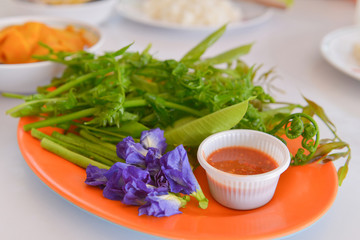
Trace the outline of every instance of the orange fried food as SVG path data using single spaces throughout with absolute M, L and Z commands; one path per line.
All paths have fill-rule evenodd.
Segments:
M 38 44 L 41 42 L 51 47 L 56 52 L 60 51 L 73 52 L 81 50 L 92 45 L 89 40 L 85 36 L 85 31 L 76 29 L 72 26 L 68 26 L 64 29 L 59 29 L 50 27 L 42 23 L 36 22 L 28 22 L 22 25 L 16 25 L 8 27 L 0 31 L 0 63 L 10 64 L 36 62 L 37 60 L 31 57 L 34 55 L 44 55 L 48 54 L 48 50 Z

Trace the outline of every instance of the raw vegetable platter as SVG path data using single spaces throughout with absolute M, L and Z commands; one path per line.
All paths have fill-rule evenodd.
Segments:
M 167 238 L 182 239 L 238 239 L 240 235 L 242 239 L 254 239 L 275 238 L 292 234 L 309 226 L 318 220 L 331 206 L 336 196 L 337 190 L 337 179 L 336 170 L 331 162 L 324 164 L 314 164 L 290 167 L 280 178 L 278 187 L 273 198 L 270 203 L 258 209 L 246 211 L 238 211 L 226 208 L 217 203 L 211 196 L 207 184 L 204 170 L 200 166 L 195 170 L 195 174 L 203 190 L 205 196 L 209 198 L 209 207 L 204 210 L 199 208 L 194 201 L 181 210 L 182 214 L 161 218 L 156 218 L 148 216 L 138 216 L 137 208 L 125 205 L 117 201 L 112 201 L 103 197 L 100 189 L 94 188 L 85 184 L 86 173 L 83 169 L 41 148 L 39 141 L 23 130 L 23 125 L 38 120 L 35 118 L 20 118 L 18 133 L 18 140 L 21 151 L 26 161 L 34 173 L 47 185 L 58 194 L 67 200 L 90 213 L 109 221 L 138 231 Z M 49 134 L 55 129 L 50 127 L 41 129 L 45 133 Z M 293 145 L 289 148 L 293 150 L 298 146 Z
M 129 52 L 130 44 L 117 51 L 98 56 L 82 51 L 74 54 L 50 52 L 49 56 L 39 57 L 39 59 L 55 61 L 68 65 L 62 77 L 54 79 L 50 85 L 38 87 L 38 94 L 27 96 L 8 93 L 2 94 L 7 97 L 22 98 L 25 102 L 7 111 L 11 116 L 20 118 L 18 136 L 20 148 L 31 169 L 49 186 L 66 199 L 86 210 L 112 222 L 155 235 L 174 238 L 234 238 L 240 236 L 247 238 L 272 238 L 291 234 L 311 224 L 324 214 L 334 200 L 337 189 L 346 176 L 351 155 L 350 146 L 337 135 L 335 126 L 327 117 L 323 109 L 310 99 L 304 98 L 307 105 L 303 106 L 296 103 L 278 102 L 258 84 L 269 84 L 272 74 L 272 69 L 257 77 L 260 66 L 248 66 L 239 58 L 250 51 L 252 44 L 240 46 L 213 57 L 202 59 L 204 52 L 221 37 L 226 29 L 224 25 L 206 38 L 187 53 L 178 61 L 171 59 L 163 61 L 154 58 L 149 52 L 150 46 L 142 52 Z M 195 169 L 195 175 L 209 203 L 199 207 L 192 200 L 180 211 L 184 213 L 168 217 L 138 216 L 137 208 L 104 198 L 100 189 L 88 186 L 84 183 L 86 176 L 85 168 L 93 162 L 108 169 L 119 162 L 129 160 L 119 155 L 116 144 L 131 136 L 141 143 L 140 132 L 156 128 L 163 129 L 169 151 L 184 145 L 188 153 L 190 163 Z M 291 166 L 281 178 L 274 199 L 264 207 L 249 211 L 236 211 L 222 207 L 212 199 L 207 186 L 204 171 L 198 166 L 194 153 L 203 139 L 212 134 L 234 128 L 254 129 L 276 136 L 287 144 L 292 154 Z M 321 120 L 334 135 L 332 139 L 320 139 L 320 129 L 315 117 Z M 82 132 L 101 146 L 107 146 L 96 150 L 88 144 L 77 146 L 78 142 L 84 141 Z M 345 164 L 336 171 L 331 161 L 346 158 Z M 70 152 L 69 158 L 63 159 L 64 152 Z M 74 146 L 64 140 L 70 138 Z M 46 142 L 56 147 L 49 149 Z M 82 154 L 80 162 L 75 156 Z M 181 194 L 171 190 L 171 194 Z M 54 129 L 61 130 L 58 134 Z

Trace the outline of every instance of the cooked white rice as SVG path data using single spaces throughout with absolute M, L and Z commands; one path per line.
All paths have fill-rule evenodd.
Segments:
M 229 0 L 146 0 L 143 6 L 144 11 L 150 18 L 166 22 L 175 23 L 187 26 L 213 26 L 228 23 L 234 21 L 238 21 L 241 17 L 241 11 L 239 8 L 235 8 Z

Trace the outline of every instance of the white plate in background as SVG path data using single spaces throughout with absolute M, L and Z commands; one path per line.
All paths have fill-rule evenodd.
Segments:
M 323 56 L 332 66 L 346 74 L 360 81 L 360 62 L 357 61 L 354 54 L 354 47 L 356 43 L 360 44 L 360 26 L 350 26 L 348 27 L 342 28 L 329 33 L 323 39 L 321 43 L 321 52 Z
M 142 3 L 147 0 L 120 0 L 116 7 L 117 12 L 123 17 L 136 22 L 156 27 L 159 27 L 177 30 L 184 30 L 207 31 L 211 31 L 215 30 L 220 26 L 187 26 L 170 22 L 166 22 L 153 19 L 149 17 L 142 11 L 141 7 Z M 272 15 L 272 10 L 268 7 L 254 3 L 248 2 L 242 2 L 234 1 L 233 3 L 235 7 L 238 7 L 242 12 L 242 20 L 237 21 L 229 23 L 228 29 L 235 29 L 250 27 L 258 25 L 263 23 L 269 20 Z

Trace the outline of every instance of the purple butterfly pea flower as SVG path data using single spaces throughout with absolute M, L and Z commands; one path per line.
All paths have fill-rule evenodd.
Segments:
M 102 189 L 104 188 L 107 182 L 107 178 L 103 175 L 109 170 L 105 169 L 101 169 L 97 167 L 90 164 L 89 164 L 86 169 L 86 172 L 87 176 L 85 182 L 87 184 L 93 186 L 97 186 L 101 188 Z
M 117 162 L 109 170 L 102 172 L 96 169 L 89 168 L 89 177 L 93 173 L 95 181 L 89 178 L 89 182 L 93 182 L 104 188 L 103 193 L 104 197 L 114 200 L 119 200 L 128 205 L 136 205 L 141 206 L 139 209 L 139 215 L 145 214 L 155 216 L 168 216 L 179 213 L 179 207 L 184 206 L 189 199 L 189 195 L 194 196 L 199 202 L 201 208 L 207 208 L 208 201 L 204 195 L 193 173 L 188 160 L 187 153 L 182 145 L 162 156 L 167 147 L 163 131 L 159 129 L 152 129 L 141 134 L 140 143 L 136 143 L 132 137 L 127 137 L 117 144 L 117 155 L 126 161 L 126 163 Z M 176 193 L 182 193 L 187 195 L 182 198 L 177 196 Z
M 159 149 L 160 153 L 160 154 L 164 154 L 165 151 L 167 147 L 166 140 L 164 136 L 164 131 L 158 128 L 154 129 L 153 129 L 146 131 L 144 131 L 141 133 L 140 142 L 144 148 L 148 149 L 151 148 L 155 148 Z
M 182 144 L 178 146 L 178 147 L 162 156 L 160 160 L 161 165 L 161 169 L 164 174 L 169 181 L 170 187 L 171 192 L 187 194 L 188 195 L 196 191 L 199 187 L 198 183 L 192 171 L 188 158 L 187 153 Z
M 159 195 L 155 192 L 153 192 L 148 195 L 145 200 L 146 202 L 145 204 L 139 207 L 139 215 L 146 215 L 158 217 L 170 216 L 172 215 L 182 213 L 179 210 L 180 207 L 184 207 L 186 205 L 187 201 L 183 198 L 177 196 L 173 194 L 169 194 Z
M 160 161 L 161 165 L 161 169 L 163 173 L 169 182 L 171 192 L 176 193 L 181 193 L 195 197 L 199 202 L 199 206 L 204 209 L 208 207 L 208 200 L 203 193 L 200 186 L 197 181 L 194 175 L 189 162 L 186 150 L 184 149 L 183 145 L 179 145 L 173 150 L 168 152 L 161 157 Z
M 149 172 L 134 166 L 124 163 L 118 162 L 113 165 L 105 175 L 108 181 L 103 191 L 103 195 L 107 198 L 113 200 L 119 200 L 128 205 L 141 205 L 145 203 L 145 198 L 150 192 L 154 191 L 154 187 L 151 186 L 152 182 Z
M 143 147 L 140 143 L 135 143 L 134 139 L 130 136 L 126 137 L 122 141 L 117 144 L 117 155 L 121 158 L 125 160 L 128 164 L 136 165 L 142 168 L 145 168 L 145 158 L 147 154 L 148 150 Z
M 152 176 L 158 172 L 160 168 L 159 160 L 161 156 L 164 152 L 167 147 L 166 140 L 164 137 L 164 132 L 158 128 L 146 131 L 142 131 L 140 139 L 140 143 L 136 143 L 131 136 L 125 138 L 117 144 L 117 155 L 126 161 L 126 163 L 138 166 L 142 168 L 147 168 L 150 172 Z

